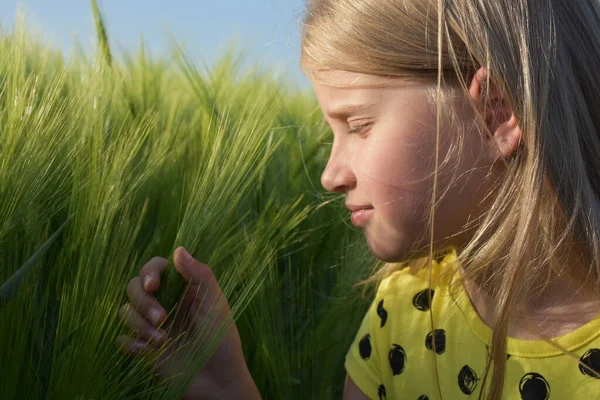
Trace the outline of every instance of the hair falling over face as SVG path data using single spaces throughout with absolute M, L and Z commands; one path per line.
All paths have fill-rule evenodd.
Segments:
M 593 0 L 500 0 L 488 1 L 466 0 L 309 0 L 303 26 L 301 63 L 306 75 L 318 70 L 339 70 L 437 84 L 438 111 L 443 109 L 444 94 L 459 89 L 466 94 L 469 82 L 478 68 L 486 68 L 489 85 L 499 89 L 515 115 L 523 134 L 518 152 L 506 160 L 502 176 L 493 189 L 493 201 L 475 225 L 469 241 L 459 252 L 459 260 L 467 276 L 495 305 L 493 320 L 492 357 L 483 380 L 486 386 L 480 397 L 497 400 L 502 397 L 509 320 L 527 313 L 528 307 L 543 298 L 554 276 L 566 277 L 595 301 L 600 297 L 600 156 L 600 74 L 596 71 L 600 61 L 600 2 Z M 390 264 L 366 282 L 377 282 L 396 269 Z M 431 242 L 429 259 L 436 250 Z M 460 142 L 460 131 L 452 139 Z

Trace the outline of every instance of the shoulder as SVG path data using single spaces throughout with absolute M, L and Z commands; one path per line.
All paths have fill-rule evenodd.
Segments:
M 425 268 L 415 272 L 412 268 L 407 266 L 390 273 L 380 281 L 377 291 L 377 296 L 384 295 L 393 295 L 398 293 L 398 289 L 412 288 L 418 286 L 429 285 L 429 281 L 428 276 L 429 268 Z
M 417 372 L 429 366 L 419 364 L 428 361 L 429 357 L 422 357 L 423 351 L 428 351 L 428 333 L 431 329 L 431 315 L 429 311 L 437 312 L 434 304 L 438 295 L 433 296 L 439 288 L 440 264 L 435 261 L 432 266 L 417 271 L 409 266 L 389 273 L 380 281 L 374 299 L 365 315 L 347 355 L 345 365 L 349 375 L 359 388 L 371 398 L 379 398 L 382 389 L 388 388 L 388 396 L 395 392 L 391 383 L 393 377 L 404 373 L 409 357 Z
M 390 273 L 385 277 L 381 281 L 376 292 L 376 299 L 380 299 L 385 298 L 392 302 L 400 301 L 409 297 L 414 298 L 415 303 L 414 307 L 423 308 L 418 305 L 424 301 L 423 297 L 427 297 L 427 291 L 435 291 L 442 287 L 447 286 L 448 276 L 447 272 L 452 273 L 448 267 L 452 260 L 448 257 L 441 262 L 435 261 L 420 268 L 416 268 L 412 266 L 407 266 Z
M 431 287 L 442 286 L 447 286 L 452 277 L 452 273 L 458 265 L 458 257 L 455 249 L 449 249 L 434 255 L 433 260 L 425 259 L 424 258 L 406 262 L 400 268 L 396 267 L 393 272 L 388 273 L 381 281 L 377 291 L 387 292 L 392 291 L 397 288 L 426 284 Z
M 378 287 L 372 307 L 372 311 L 380 317 L 384 314 L 392 320 L 390 325 L 396 325 L 396 319 L 403 319 L 404 321 L 412 315 L 414 311 L 428 311 L 434 295 L 437 289 L 437 285 L 430 281 L 428 275 L 429 271 L 425 269 L 415 273 L 410 267 L 405 267 L 390 274 L 381 281 Z M 422 313 L 417 313 L 417 317 Z
M 436 260 L 420 268 L 416 268 L 409 266 L 394 271 L 381 280 L 379 285 L 370 311 L 373 319 L 377 320 L 382 319 L 381 324 L 386 325 L 388 329 L 381 330 L 380 340 L 391 339 L 386 333 L 397 335 L 399 331 L 404 332 L 403 328 L 423 326 L 423 329 L 428 329 L 431 324 L 431 318 L 430 311 L 437 315 L 448 310 L 453 302 L 448 292 L 449 283 L 453 279 L 456 263 L 456 253 L 452 252 L 442 259 Z

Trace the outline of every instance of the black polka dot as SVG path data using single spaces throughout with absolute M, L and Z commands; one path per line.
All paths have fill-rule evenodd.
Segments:
M 389 360 L 392 371 L 394 376 L 401 374 L 405 369 L 407 361 L 407 357 L 405 352 L 403 348 L 397 344 L 393 344 L 392 348 L 389 352 Z
M 434 338 L 435 340 L 435 351 L 437 354 L 441 354 L 445 352 L 446 344 L 446 332 L 442 329 L 435 329 L 434 331 L 427 333 L 425 341 L 426 348 L 433 351 L 434 350 L 433 345 L 434 347 Z
M 479 379 L 474 371 L 468 365 L 464 365 L 461 369 L 458 375 L 458 384 L 460 389 L 464 394 L 469 395 L 473 393 L 478 383 Z
M 596 348 L 592 348 L 585 352 L 580 361 L 583 365 L 579 364 L 579 369 L 582 374 L 598 379 L 600 379 L 597 374 L 589 370 L 591 369 L 600 375 L 600 349 Z
M 550 397 L 550 387 L 548 383 L 543 376 L 535 372 L 531 372 L 523 376 L 520 381 L 519 386 L 519 391 L 521 395 L 521 399 L 526 400 L 548 400 Z
M 366 334 L 360 341 L 359 344 L 359 351 L 361 356 L 364 360 L 368 360 L 370 358 L 372 349 L 370 339 L 370 334 Z
M 430 309 L 429 294 L 433 300 L 433 298 L 435 291 L 430 289 L 426 289 L 417 293 L 413 298 L 413 304 L 416 309 L 420 311 L 426 311 Z
M 429 400 L 429 397 L 426 395 L 422 395 L 416 400 Z
M 382 383 L 378 388 L 378 394 L 379 400 L 383 400 L 387 399 L 386 390 L 384 385 Z
M 377 308 L 377 313 L 378 315 L 381 319 L 381 323 L 380 327 L 383 328 L 386 323 L 388 314 L 383 305 L 384 300 L 383 299 L 378 303 Z

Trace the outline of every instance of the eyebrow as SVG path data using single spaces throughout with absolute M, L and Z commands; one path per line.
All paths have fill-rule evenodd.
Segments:
M 334 118 L 339 118 L 364 109 L 370 108 L 375 106 L 375 104 L 344 104 L 346 105 L 336 106 L 329 110 L 329 115 Z

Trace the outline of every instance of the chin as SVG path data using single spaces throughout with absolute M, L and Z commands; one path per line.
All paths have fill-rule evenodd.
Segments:
M 368 245 L 371 252 L 376 258 L 384 262 L 393 263 L 406 261 L 409 257 L 410 252 L 402 248 L 402 246 L 391 246 L 379 243 L 374 243 L 371 241 L 367 240 Z
M 430 254 L 429 249 L 429 244 L 423 244 L 418 246 L 405 244 L 401 239 L 396 240 L 391 243 L 383 243 L 376 241 L 372 241 L 367 238 L 368 247 L 373 255 L 378 259 L 384 262 L 391 263 L 395 263 L 404 262 L 428 256 Z

